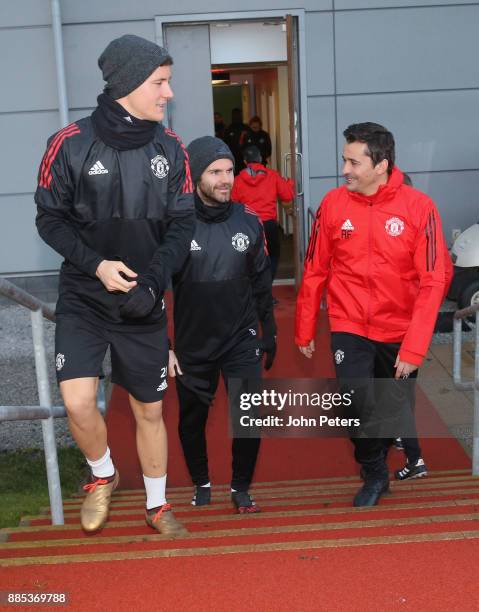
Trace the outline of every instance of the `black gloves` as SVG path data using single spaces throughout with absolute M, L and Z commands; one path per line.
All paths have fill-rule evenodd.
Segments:
M 262 329 L 263 333 L 262 338 L 262 347 L 266 357 L 264 364 L 264 369 L 268 370 L 272 367 L 275 357 L 277 349 L 276 336 L 276 325 L 272 311 L 262 322 Z
M 125 318 L 142 318 L 147 316 L 153 309 L 157 301 L 158 291 L 156 287 L 151 283 L 147 284 L 140 279 L 137 285 L 127 293 L 125 299 L 119 309 L 120 315 Z
M 264 364 L 264 369 L 267 371 L 272 367 L 275 357 L 277 349 L 276 336 L 272 336 L 271 338 L 267 340 L 263 337 L 263 350 L 266 355 L 266 358 Z

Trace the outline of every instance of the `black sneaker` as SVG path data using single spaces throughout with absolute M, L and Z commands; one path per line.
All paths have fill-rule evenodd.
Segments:
M 394 442 L 394 446 L 396 450 L 404 450 L 404 446 L 401 438 L 396 438 Z
M 260 512 L 260 508 L 256 504 L 251 496 L 247 491 L 239 491 L 237 492 L 232 492 L 231 497 L 233 503 L 237 510 L 239 514 L 252 513 L 256 513 Z
M 211 487 L 196 486 L 194 495 L 190 504 L 196 506 L 202 506 L 211 504 Z
M 395 478 L 399 480 L 413 479 L 427 476 L 427 468 L 422 458 L 419 458 L 415 464 L 411 466 L 408 461 L 403 469 L 395 471 Z

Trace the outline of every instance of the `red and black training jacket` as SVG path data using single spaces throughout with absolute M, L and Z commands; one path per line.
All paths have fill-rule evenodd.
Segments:
M 122 261 L 135 272 L 154 274 L 161 295 L 168 285 L 172 274 L 180 268 L 188 254 L 195 223 L 193 192 L 186 151 L 179 138 L 159 123 L 151 141 L 142 147 L 125 150 L 114 149 L 102 141 L 95 132 L 90 116 L 71 124 L 50 137 L 40 166 L 35 200 L 38 212 L 36 222 L 39 233 L 43 240 L 64 258 L 61 270 L 57 313 L 87 315 L 97 318 L 110 327 L 125 329 L 139 324 L 161 326 L 166 322 L 162 299 L 158 300 L 156 307 L 149 316 L 138 320 L 123 320 L 119 313 L 122 295 L 108 292 L 95 274 L 98 264 L 105 259 Z
M 438 311 L 444 295 L 447 275 L 445 243 L 439 215 L 434 203 L 427 195 L 403 183 L 403 173 L 395 167 L 387 183 L 372 197 L 348 191 L 346 186 L 331 190 L 322 201 L 313 227 L 305 260 L 304 276 L 297 303 L 295 341 L 300 346 L 306 346 L 316 336 L 316 324 L 322 296 L 325 289 L 331 330 L 356 334 L 376 341 L 401 343 L 400 358 L 409 363 L 420 365 L 429 347 Z

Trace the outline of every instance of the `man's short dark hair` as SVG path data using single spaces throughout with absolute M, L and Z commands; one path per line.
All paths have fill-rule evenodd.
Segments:
M 388 174 L 391 174 L 395 161 L 395 144 L 393 135 L 384 126 L 370 122 L 365 122 L 363 123 L 353 124 L 347 127 L 343 134 L 347 143 L 360 142 L 367 144 L 367 155 L 371 157 L 374 167 L 385 158 L 388 162 Z
M 262 158 L 261 153 L 258 147 L 254 145 L 250 145 L 252 146 L 245 147 L 242 152 L 243 158 L 246 163 L 262 163 Z

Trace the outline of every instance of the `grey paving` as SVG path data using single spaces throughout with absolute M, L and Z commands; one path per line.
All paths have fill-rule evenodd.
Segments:
M 6 406 L 15 405 L 39 405 L 33 351 L 33 346 L 30 319 L 30 312 L 25 308 L 14 305 L 2 305 L 0 309 L 0 405 Z M 17 448 L 43 448 L 41 426 L 41 421 L 13 421 L 9 422 L 0 422 L 0 450 L 11 450 Z M 61 400 L 56 381 L 54 366 L 54 324 L 44 320 L 44 329 L 49 371 L 50 387 L 54 404 L 61 405 Z M 54 419 L 58 446 L 64 446 L 73 445 L 73 441 L 69 433 L 65 418 Z

